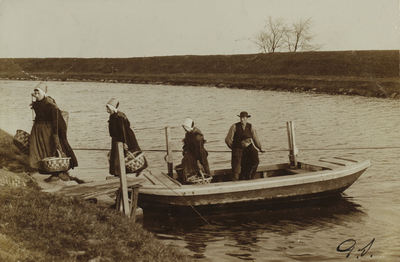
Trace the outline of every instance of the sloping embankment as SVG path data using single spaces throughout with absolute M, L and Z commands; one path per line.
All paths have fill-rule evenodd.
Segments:
M 132 58 L 34 58 L 0 59 L 0 78 L 5 79 L 44 81 L 94 81 L 123 83 L 180 85 L 211 86 L 234 88 L 284 91 L 355 95 L 389 98 L 400 98 L 399 55 L 399 51 L 395 50 L 387 51 L 351 51 L 329 52 L 282 53 L 264 54 L 197 56 L 179 56 Z

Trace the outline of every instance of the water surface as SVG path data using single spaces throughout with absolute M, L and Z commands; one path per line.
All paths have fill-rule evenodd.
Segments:
M 86 180 L 103 180 L 108 174 L 107 151 L 110 147 L 110 141 L 105 104 L 113 97 L 120 101 L 120 110 L 127 114 L 140 145 L 145 151 L 151 169 L 166 171 L 168 166 L 164 160 L 166 144 L 165 139 L 165 126 L 171 127 L 173 150 L 181 150 L 184 133 L 181 124 L 185 117 L 192 118 L 205 135 L 211 169 L 230 168 L 230 154 L 223 140 L 230 126 L 239 120 L 237 114 L 245 109 L 253 116 L 249 120 L 257 130 L 266 153 L 260 155 L 260 162 L 267 164 L 287 161 L 287 152 L 277 151 L 288 147 L 286 128 L 286 121 L 293 121 L 295 125 L 296 143 L 300 150 L 299 159 L 344 154 L 352 154 L 371 159 L 372 165 L 345 193 L 343 198 L 334 201 L 310 203 L 281 209 L 250 211 L 245 213 L 194 216 L 187 214 L 178 217 L 161 216 L 145 219 L 143 226 L 158 235 L 167 243 L 179 246 L 186 252 L 202 261 L 344 261 L 348 252 L 338 252 L 337 248 L 344 240 L 353 239 L 356 243 L 347 261 L 384 261 L 395 260 L 400 253 L 399 230 L 400 207 L 397 203 L 399 196 L 400 119 L 399 100 L 316 94 L 309 94 L 202 87 L 98 83 L 48 82 L 48 92 L 56 101 L 61 109 L 69 112 L 68 138 L 72 147 L 78 149 L 98 148 L 103 150 L 75 150 L 80 165 L 71 174 Z M 18 81 L 0 81 L 0 89 L 3 94 L 0 105 L 0 127 L 13 135 L 18 128 L 30 132 L 32 125 L 32 115 L 29 105 L 31 101 L 30 95 L 36 82 Z M 367 253 L 363 257 L 358 250 L 368 245 L 375 238 Z M 174 164 L 179 163 L 182 156 L 180 152 L 174 152 Z M 348 249 L 355 242 L 345 242 L 339 249 Z

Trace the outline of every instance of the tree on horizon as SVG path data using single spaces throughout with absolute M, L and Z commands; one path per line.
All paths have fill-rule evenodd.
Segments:
M 320 49 L 323 45 L 310 44 L 315 36 L 311 32 L 312 23 L 311 18 L 309 18 L 305 20 L 302 19 L 296 23 L 297 22 L 293 22 L 292 24 L 286 31 L 283 38 L 287 49 L 289 52 L 316 51 Z
M 323 45 L 312 44 L 312 40 L 316 37 L 312 33 L 312 24 L 311 17 L 305 20 L 303 19 L 297 22 L 293 22 L 289 27 L 282 18 L 273 19 L 271 16 L 269 16 L 263 29 L 258 32 L 254 37 L 253 43 L 256 44 L 263 53 L 273 53 L 281 51 L 293 52 L 316 51 L 320 49 Z
M 263 29 L 261 30 L 254 36 L 255 40 L 253 41 L 259 48 L 261 50 L 265 53 L 273 53 L 281 48 L 284 44 L 283 38 L 285 34 L 288 29 L 284 22 L 283 18 L 273 20 L 273 19 L 270 15 Z

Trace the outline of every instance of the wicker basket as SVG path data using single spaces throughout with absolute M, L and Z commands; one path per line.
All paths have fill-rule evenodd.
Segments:
M 146 162 L 145 158 L 144 153 L 140 151 L 134 152 L 133 153 L 128 151 L 129 152 L 126 152 L 125 162 L 126 170 L 127 173 L 134 173 L 134 172 L 143 168 Z
M 204 174 L 204 172 L 199 170 L 199 171 L 197 174 L 190 176 L 186 179 L 186 183 L 193 184 L 210 184 L 213 177 L 207 174 Z M 177 173 L 178 177 L 178 180 L 180 180 L 184 181 L 184 173 L 183 169 L 182 164 L 180 164 L 174 167 L 174 168 Z M 201 172 L 203 172 L 204 178 L 201 176 Z
M 26 154 L 29 154 L 30 140 L 30 134 L 22 130 L 17 130 L 13 140 L 14 145 L 21 151 Z
M 51 173 L 55 172 L 59 172 L 68 171 L 70 164 L 70 157 L 61 157 L 61 153 L 58 149 L 57 152 L 59 155 L 59 157 L 51 157 L 45 158 L 41 160 L 41 168 L 45 171 Z
M 211 181 L 213 177 L 209 175 L 205 174 L 204 179 L 202 178 L 204 177 L 192 176 L 187 179 L 187 183 L 192 184 L 207 184 L 211 183 Z

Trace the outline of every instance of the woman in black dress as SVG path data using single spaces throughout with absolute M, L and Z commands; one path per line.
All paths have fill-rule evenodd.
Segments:
M 130 123 L 128 119 L 124 113 L 118 110 L 119 103 L 116 99 L 112 98 L 106 105 L 107 111 L 110 115 L 109 121 L 109 132 L 111 139 L 111 147 L 109 167 L 109 172 L 111 175 L 118 176 L 120 175 L 120 168 L 119 161 L 117 157 L 118 148 L 117 146 L 117 142 L 121 142 L 124 143 L 124 150 L 131 152 L 141 151 L 133 131 L 130 127 Z M 143 169 L 147 168 L 147 162 L 145 162 L 144 166 L 139 169 L 134 172 L 139 174 Z
M 71 158 L 69 169 L 76 167 L 78 164 L 76 157 L 67 139 L 67 125 L 54 99 L 47 95 L 47 86 L 43 83 L 39 83 L 34 89 L 34 93 L 31 94 L 36 100 L 31 105 L 35 113 L 35 118 L 30 137 L 30 166 L 39 170 L 39 173 L 48 174 L 41 166 L 41 160 L 48 157 L 55 157 L 58 149 L 63 155 Z M 63 172 L 52 173 L 52 177 L 59 177 L 64 180 L 69 180 L 68 174 Z

